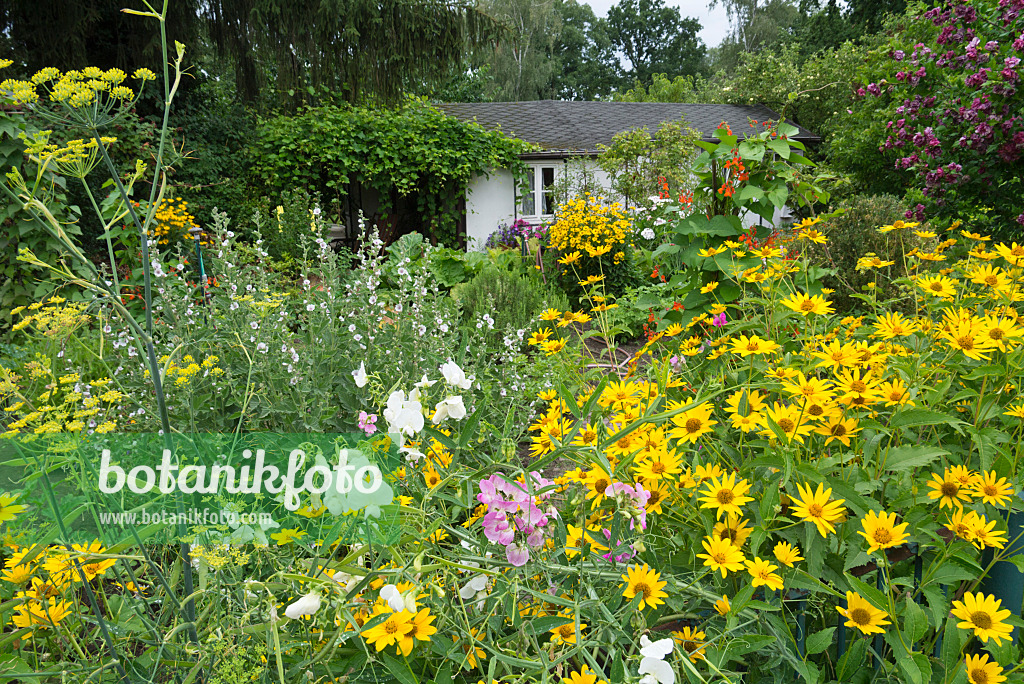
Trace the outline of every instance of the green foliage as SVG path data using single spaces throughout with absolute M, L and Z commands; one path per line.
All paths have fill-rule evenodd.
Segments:
M 358 186 L 378 193 L 381 214 L 387 215 L 395 211 L 400 201 L 413 204 L 419 217 L 407 217 L 406 224 L 418 218 L 422 224 L 417 227 L 434 240 L 453 244 L 457 242 L 457 222 L 461 216 L 458 205 L 472 176 L 492 168 L 509 168 L 520 174 L 524 168 L 517 155 L 530 147 L 524 142 L 507 138 L 501 132 L 488 132 L 479 125 L 448 117 L 421 101 L 411 101 L 396 109 L 372 109 L 354 106 L 310 108 L 295 116 L 281 116 L 261 122 L 253 149 L 252 179 L 257 192 L 279 193 L 288 188 L 300 188 L 323 197 L 327 213 L 339 218 L 343 201 Z
M 646 88 L 639 84 L 624 93 L 614 95 L 617 100 L 635 102 L 674 102 L 740 104 L 764 104 L 788 119 L 796 122 L 827 139 L 832 131 L 831 118 L 849 105 L 854 87 L 857 66 L 863 61 L 867 48 L 846 42 L 834 50 L 823 51 L 808 58 L 802 56 L 799 45 L 784 45 L 777 48 L 742 54 L 736 67 L 728 72 L 720 71 L 710 79 L 699 76 L 681 76 L 673 79 L 661 74 L 655 75 L 651 84 Z
M 835 291 L 830 297 L 837 311 L 851 311 L 865 307 L 855 295 L 865 295 L 865 286 L 875 282 L 878 300 L 886 300 L 899 296 L 900 288 L 894 281 L 903 274 L 904 253 L 919 245 L 919 239 L 907 231 L 892 232 L 880 234 L 877 229 L 903 218 L 905 207 L 896 196 L 889 195 L 860 195 L 844 203 L 845 212 L 826 221 L 819 227 L 829 240 L 823 245 L 809 244 L 805 252 L 813 262 L 835 270 L 834 275 L 822 277 L 822 285 Z M 894 265 L 886 268 L 857 271 L 856 267 L 860 257 L 872 252 L 883 261 L 894 261 Z
M 549 307 L 564 310 L 569 308 L 568 298 L 561 291 L 547 288 L 538 277 L 491 266 L 484 269 L 470 281 L 455 287 L 452 294 L 462 309 L 463 322 L 473 324 L 483 320 L 485 315 L 493 319 L 493 334 L 498 340 L 506 333 L 515 334 L 520 342 L 524 338 L 516 333 L 521 330 L 529 332 L 536 328 L 538 313 Z
M 326 224 L 320 219 L 319 202 L 305 190 L 293 190 L 286 190 L 281 193 L 281 204 L 271 205 L 265 199 L 256 213 L 255 226 L 259 231 L 263 246 L 271 258 L 286 264 L 295 264 L 297 259 L 301 259 L 303 244 L 318 239 L 328 239 Z
M 760 265 L 761 259 L 749 255 L 736 259 L 724 244 L 728 240 L 737 241 L 743 236 L 766 238 L 769 230 L 760 229 L 760 235 L 752 235 L 743 220 L 751 215 L 760 217 L 768 226 L 772 226 L 775 212 L 785 206 L 811 207 L 828 199 L 812 162 L 803 155 L 804 145 L 788 138 L 797 130 L 784 122 L 776 128 L 770 126 L 741 140 L 724 126 L 716 130 L 717 144 L 697 141 L 704 151 L 694 163 L 694 172 L 699 180 L 692 202 L 702 209 L 695 211 L 670 201 L 660 205 L 644 219 L 654 224 L 661 218 L 670 232 L 669 240 L 653 252 L 655 263 L 669 265 L 671 278 L 667 294 L 670 301 L 681 303 L 682 309 L 673 308 L 663 313 L 659 324 L 685 323 L 717 304 L 732 302 L 743 293 L 737 285 L 725 284 L 710 292 L 700 292 L 702 287 L 711 283 L 720 283 L 742 271 Z
M 691 18 L 683 18 L 678 7 L 667 6 L 663 0 L 621 0 L 608 10 L 607 32 L 613 46 L 624 55 L 630 66 L 624 73 L 628 79 L 647 84 L 655 74 L 664 73 L 673 76 L 698 73 L 701 69 L 706 47 L 698 36 L 701 26 L 698 20 Z
M 646 127 L 622 132 L 615 135 L 610 146 L 603 146 L 597 163 L 610 176 L 612 189 L 632 204 L 663 191 L 662 179 L 668 184 L 669 192 L 692 191 L 696 181 L 691 170 L 691 165 L 696 155 L 696 141 L 700 139 L 699 133 L 686 126 L 685 120 L 662 123 L 652 138 Z
M 17 259 L 19 249 L 28 248 L 44 259 L 57 261 L 62 252 L 60 243 L 40 226 L 37 219 L 5 194 L 0 204 L 0 331 L 11 325 L 10 309 L 32 303 L 55 288 L 46 280 L 40 280 L 38 271 L 32 266 Z M 23 134 L 30 135 L 38 130 L 19 113 L 11 112 L 0 106 L 0 166 L 6 171 L 17 170 L 24 177 L 38 182 L 37 196 L 64 226 L 65 234 L 76 239 L 82 234 L 76 220 L 80 213 L 77 206 L 67 204 L 67 180 L 48 169 L 42 169 L 24 158 L 25 143 L 18 137 Z M 75 272 L 84 273 L 80 267 Z
M 589 4 L 582 4 L 574 0 L 556 0 L 555 7 L 561 19 L 561 29 L 556 37 L 550 57 L 556 64 L 552 74 L 552 82 L 549 90 L 553 98 L 561 100 L 592 100 L 609 95 L 618 85 L 620 80 L 617 71 L 618 60 L 608 32 L 607 21 L 596 16 Z
M 210 225 L 214 207 L 234 218 L 251 215 L 251 200 L 246 197 L 245 183 L 250 162 L 246 149 L 255 134 L 256 120 L 252 110 L 236 99 L 234 91 L 223 79 L 208 78 L 185 93 L 172 112 L 172 124 L 177 124 L 175 142 L 188 155 L 175 168 L 171 179 L 178 193 L 186 200 L 201 226 Z M 216 66 L 199 63 L 215 72 Z

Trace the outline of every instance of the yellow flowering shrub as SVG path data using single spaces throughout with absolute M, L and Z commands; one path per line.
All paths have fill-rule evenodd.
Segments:
M 618 203 L 605 204 L 601 199 L 587 194 L 559 205 L 555 222 L 550 226 L 548 236 L 550 245 L 565 254 L 580 252 L 591 258 L 596 258 L 614 252 L 622 252 L 619 248 L 631 242 L 632 220 L 626 216 L 624 208 Z

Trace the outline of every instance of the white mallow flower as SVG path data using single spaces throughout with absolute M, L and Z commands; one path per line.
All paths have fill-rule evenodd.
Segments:
M 367 384 L 368 380 L 364 362 L 360 362 L 360 367 L 356 370 L 351 372 L 357 386 L 357 387 L 362 388 Z
M 404 390 L 395 390 L 389 397 L 383 414 L 389 425 L 389 433 L 397 433 L 411 437 L 418 433 L 424 426 L 424 419 L 420 402 L 410 399 L 406 400 Z
M 297 619 L 301 617 L 310 616 L 314 614 L 320 609 L 321 601 L 319 594 L 315 592 L 312 592 L 303 596 L 288 606 L 285 610 L 285 616 L 292 619 Z
M 450 416 L 455 420 L 460 420 L 466 416 L 466 409 L 461 395 L 449 397 L 438 403 L 435 408 L 435 413 L 431 421 L 436 425 L 440 423 Z
M 394 612 L 400 612 L 405 610 L 405 599 L 394 584 L 388 584 L 380 589 L 380 598 L 385 601 Z
M 462 389 L 469 389 L 472 384 L 473 378 L 467 378 L 464 371 L 452 360 L 449 360 L 441 366 L 440 370 L 447 384 L 454 387 L 458 387 Z

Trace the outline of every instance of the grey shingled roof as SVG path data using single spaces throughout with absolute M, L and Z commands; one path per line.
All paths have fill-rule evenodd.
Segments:
M 741 137 L 750 129 L 749 120 L 777 120 L 779 115 L 764 105 L 745 105 L 561 101 L 526 101 L 491 103 L 447 103 L 435 105 L 446 114 L 465 121 L 476 121 L 487 129 L 499 128 L 508 135 L 539 145 L 547 152 L 596 153 L 599 145 L 609 145 L 614 135 L 620 132 L 646 126 L 652 135 L 663 122 L 685 118 L 687 125 L 699 132 L 706 141 L 718 141 L 711 135 L 722 121 L 728 123 L 734 133 Z M 799 126 L 799 133 L 793 138 L 802 142 L 819 143 L 820 137 Z

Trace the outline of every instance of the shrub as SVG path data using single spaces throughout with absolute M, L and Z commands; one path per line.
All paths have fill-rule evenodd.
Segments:
M 509 331 L 530 330 L 534 327 L 537 314 L 545 308 L 569 309 L 569 301 L 563 292 L 542 286 L 538 278 L 492 267 L 485 269 L 469 282 L 458 286 L 453 291 L 453 295 L 460 304 L 464 321 L 491 326 L 497 335 Z M 486 316 L 493 320 L 488 322 Z
M 846 311 L 861 307 L 856 295 L 864 293 L 866 287 L 877 287 L 879 299 L 885 300 L 899 296 L 899 289 L 894 280 L 903 274 L 904 253 L 911 250 L 914 245 L 907 242 L 920 240 L 908 231 L 881 234 L 877 230 L 878 226 L 888 225 L 903 218 L 905 208 L 897 197 L 890 195 L 857 195 L 850 199 L 846 212 L 829 220 L 823 232 L 829 237 L 825 245 L 811 244 L 806 251 L 813 261 L 836 270 L 835 275 L 822 276 L 822 285 L 835 291 L 830 297 L 835 303 L 837 310 Z M 867 270 L 856 270 L 860 257 L 873 253 L 883 261 L 895 262 L 893 266 Z

